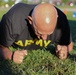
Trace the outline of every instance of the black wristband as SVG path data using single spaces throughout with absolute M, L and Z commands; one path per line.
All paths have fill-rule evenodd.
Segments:
M 14 52 L 12 52 L 11 60 L 13 61 Z

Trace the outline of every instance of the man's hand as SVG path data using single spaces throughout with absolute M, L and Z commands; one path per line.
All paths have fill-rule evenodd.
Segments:
M 66 59 L 68 55 L 68 47 L 67 46 L 57 45 L 56 52 L 56 56 L 57 54 L 58 58 L 62 59 Z
M 16 63 L 20 63 L 18 64 L 22 63 L 25 56 L 26 54 L 27 56 L 27 50 L 21 50 L 23 51 L 16 50 L 18 51 L 15 51 L 13 57 L 13 61 Z

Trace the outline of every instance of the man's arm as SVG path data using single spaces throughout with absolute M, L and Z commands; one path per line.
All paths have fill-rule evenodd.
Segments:
M 72 52 L 73 46 L 73 42 L 71 42 L 68 46 L 69 53 L 71 50 Z
M 1 58 L 11 60 L 12 55 L 12 51 L 8 49 L 8 48 L 1 45 L 0 46 L 0 56 Z
M 72 51 L 73 47 L 73 42 L 71 42 L 68 46 L 62 45 L 57 45 L 56 48 L 56 54 L 58 57 L 58 58 L 62 59 L 66 59 L 68 55 L 69 52 Z
M 72 51 L 73 47 L 72 36 L 71 35 L 70 28 L 68 20 L 66 16 L 62 11 L 57 8 L 56 7 L 58 14 L 58 20 L 57 25 L 60 27 L 57 27 L 61 29 L 61 37 L 59 41 L 57 46 L 56 47 L 56 52 L 57 56 L 61 59 L 63 59 L 67 58 L 68 54 L 68 52 Z
M 5 47 L 1 45 L 0 46 L 0 58 L 2 58 L 8 60 L 12 60 L 16 63 L 22 63 L 25 56 L 26 54 L 27 56 L 27 50 L 20 50 L 22 51 L 16 50 L 13 54 L 13 52 L 6 47 Z

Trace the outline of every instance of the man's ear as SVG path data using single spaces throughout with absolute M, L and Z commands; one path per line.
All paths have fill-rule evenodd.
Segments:
M 30 16 L 28 16 L 28 20 L 31 25 L 32 25 L 32 21 L 33 23 L 32 18 L 31 16 Z

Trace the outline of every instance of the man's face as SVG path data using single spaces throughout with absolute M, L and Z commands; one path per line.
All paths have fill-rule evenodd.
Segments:
M 51 18 L 48 16 L 44 16 L 46 17 L 42 16 L 44 17 L 42 18 L 37 19 L 32 17 L 32 23 L 31 23 L 34 29 L 35 33 L 39 39 L 41 39 L 46 40 L 49 35 L 53 33 L 56 26 L 57 21 L 57 17 L 53 17 Z
M 51 16 L 48 12 L 47 15 L 43 15 L 42 18 L 39 14 L 38 16 L 36 15 L 32 15 L 32 17 L 28 16 L 28 19 L 30 24 L 30 26 L 31 24 L 34 29 L 35 33 L 39 39 L 41 39 L 46 40 L 48 36 L 49 35 L 53 33 L 56 26 L 57 20 L 57 15 L 55 13 L 55 17 L 53 14 L 53 17 L 51 13 Z M 49 15 L 48 16 L 48 14 L 49 14 Z
M 45 32 L 41 31 L 43 30 L 40 31 L 38 27 L 33 23 L 33 27 L 36 35 L 37 35 L 38 39 L 41 39 L 46 40 L 49 35 L 53 33 L 53 31 L 49 32 L 51 31 L 46 32 L 46 28 L 45 27 Z

